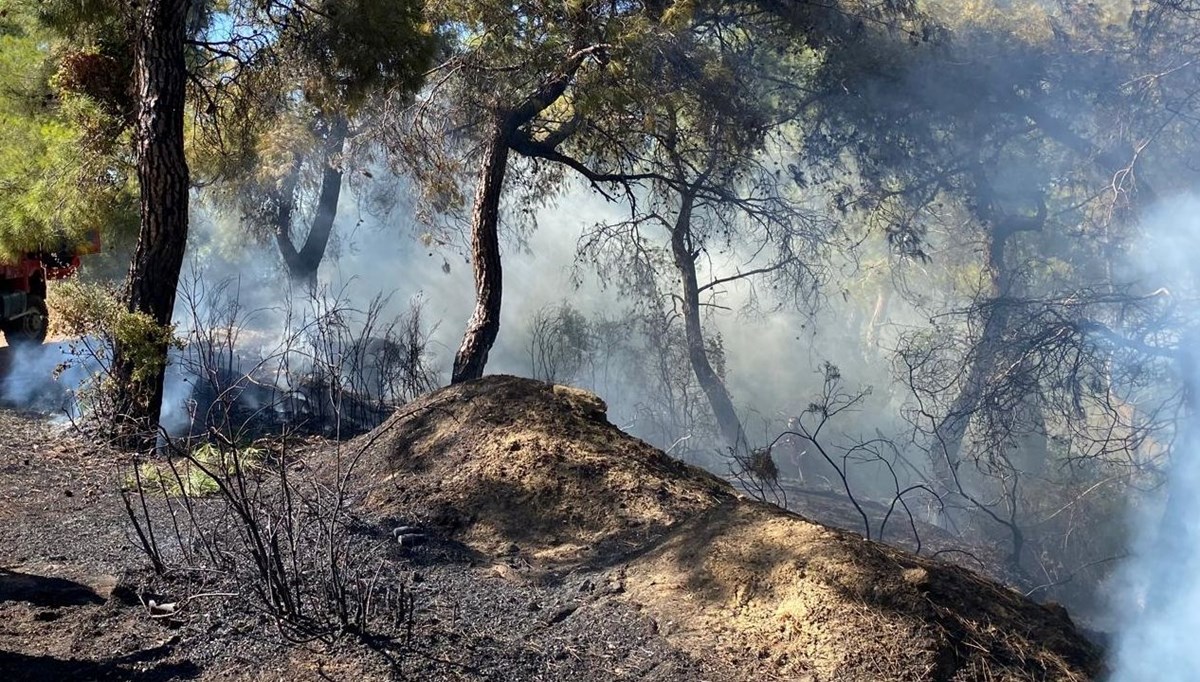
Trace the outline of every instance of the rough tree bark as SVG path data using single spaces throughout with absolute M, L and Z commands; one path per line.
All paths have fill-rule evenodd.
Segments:
M 690 241 L 692 213 L 696 196 L 690 192 L 683 192 L 681 196 L 681 203 L 671 235 L 671 244 L 674 263 L 681 277 L 685 334 L 690 365 L 712 409 L 722 436 L 728 445 L 740 454 L 748 452 L 745 434 L 730 395 L 721 377 L 714 369 L 708 356 L 701 324 L 700 291 L 696 270 L 696 259 L 699 253 L 693 249 Z
M 127 280 L 127 305 L 130 312 L 147 314 L 160 327 L 170 326 L 187 237 L 189 174 L 184 148 L 184 108 L 187 73 L 184 52 L 189 0 L 145 0 L 138 10 L 135 44 L 135 81 L 137 109 L 135 146 L 141 217 L 140 233 Z M 165 339 L 152 340 L 154 361 L 145 365 L 145 353 L 129 347 L 142 339 L 117 339 L 113 362 L 120 409 L 117 426 L 124 432 L 152 436 L 162 404 L 167 348 Z
M 303 245 L 297 250 L 293 235 L 295 182 L 284 188 L 285 196 L 281 196 L 279 202 L 279 218 L 276 225 L 276 242 L 291 279 L 310 287 L 315 286 L 318 269 L 324 258 L 331 237 L 339 203 L 344 171 L 340 157 L 344 150 L 348 132 L 348 121 L 343 117 L 339 116 L 330 123 L 323 150 L 322 178 L 315 213 Z
M 476 296 L 476 304 L 454 362 L 452 384 L 482 377 L 491 347 L 499 332 L 502 294 L 502 270 L 498 231 L 500 201 L 508 162 L 510 130 L 502 117 L 494 122 L 486 142 L 480 165 L 471 226 L 471 246 Z
M 502 277 L 499 247 L 499 207 L 510 150 L 523 145 L 518 131 L 563 96 L 586 58 L 604 48 L 600 44 L 588 47 L 580 47 L 566 57 L 557 70 L 513 108 L 497 107 L 494 111 L 484 144 L 472 218 L 472 262 L 474 271 L 476 304 L 454 362 L 451 382 L 456 383 L 481 378 L 490 350 L 498 334 L 500 323 Z

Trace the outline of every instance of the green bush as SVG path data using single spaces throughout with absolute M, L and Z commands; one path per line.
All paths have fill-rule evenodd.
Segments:
M 264 459 L 264 450 L 252 446 L 234 450 L 226 450 L 207 442 L 197 448 L 188 456 L 165 462 L 144 462 L 138 465 L 136 472 L 129 474 L 124 483 L 123 490 L 137 492 L 139 479 L 144 493 L 159 493 L 174 497 L 198 497 L 218 493 L 219 486 L 215 476 L 223 478 L 237 475 L 260 467 Z
M 136 407 L 136 401 L 148 401 L 149 396 L 119 390 L 116 379 L 111 373 L 114 349 L 120 347 L 130 361 L 133 371 L 126 381 L 134 387 L 143 386 L 163 370 L 168 357 L 163 348 L 183 348 L 183 340 L 176 336 L 174 326 L 161 327 L 146 313 L 129 311 L 122 302 L 122 297 L 116 285 L 109 283 L 89 283 L 68 279 L 50 290 L 53 333 L 69 337 L 76 362 L 93 363 L 101 369 L 91 380 L 76 390 L 77 405 L 81 414 L 102 430 L 104 424 L 111 424 L 117 415 L 128 414 Z M 120 395 L 135 402 L 130 404 L 121 400 Z

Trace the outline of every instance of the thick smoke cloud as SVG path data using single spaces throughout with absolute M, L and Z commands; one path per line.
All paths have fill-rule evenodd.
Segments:
M 51 343 L 41 347 L 26 347 L 20 346 L 6 349 L 6 370 L 0 382 L 0 399 L 6 404 L 49 412 L 70 412 L 72 405 L 71 396 L 63 387 L 78 387 L 88 380 L 95 370 L 90 364 L 75 360 L 75 354 L 68 343 Z
M 352 198 L 343 203 L 338 228 L 340 239 L 337 258 L 323 266 L 321 276 L 333 291 L 344 291 L 352 300 L 364 301 L 378 294 L 391 295 L 398 310 L 415 294 L 424 302 L 426 318 L 433 324 L 432 344 L 438 355 L 436 359 L 446 375 L 473 307 L 473 282 L 471 268 L 462 251 L 449 247 L 425 247 L 418 238 L 423 229 L 402 214 L 380 221 L 360 212 Z M 729 385 L 739 403 L 750 413 L 769 413 L 809 402 L 818 380 L 814 372 L 825 359 L 846 367 L 861 365 L 860 339 L 847 338 L 844 322 L 848 312 L 837 304 L 814 318 L 795 310 L 772 311 L 773 301 L 764 300 L 757 311 L 747 311 L 752 299 L 765 294 L 745 285 L 728 287 L 720 303 L 724 307 L 710 318 L 725 342 Z M 488 373 L 530 374 L 528 322 L 538 310 L 566 299 L 584 315 L 621 314 L 629 305 L 613 287 L 606 287 L 593 272 L 574 270 L 577 241 L 583 229 L 600 222 L 614 222 L 626 217 L 628 209 L 582 187 L 569 190 L 559 201 L 539 211 L 537 225 L 520 247 L 509 240 L 504 244 L 504 299 L 500 335 L 489 357 Z M 880 386 L 891 381 L 886 375 L 863 376 L 862 372 L 846 371 L 851 382 Z M 611 404 L 621 403 L 621 396 L 604 396 Z M 266 253 L 263 260 L 274 265 L 274 254 Z

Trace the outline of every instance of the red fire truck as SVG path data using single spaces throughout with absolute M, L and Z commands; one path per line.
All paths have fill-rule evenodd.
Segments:
M 49 316 L 46 304 L 47 282 L 72 276 L 79 270 L 82 255 L 99 252 L 100 248 L 99 237 L 95 236 L 90 244 L 74 249 L 67 247 L 52 251 L 32 252 L 23 254 L 16 262 L 0 263 L 0 329 L 10 345 L 43 343 L 47 334 Z

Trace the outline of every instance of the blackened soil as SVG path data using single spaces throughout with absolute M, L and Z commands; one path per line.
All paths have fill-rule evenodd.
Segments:
M 131 472 L 129 458 L 76 437 L 68 425 L 55 425 L 42 416 L 0 411 L 0 680 L 389 680 L 706 680 L 746 678 L 747 671 L 734 671 L 721 661 L 696 659 L 666 642 L 673 624 L 656 622 L 626 600 L 620 567 L 589 573 L 548 574 L 535 571 L 517 546 L 500 561 L 484 558 L 430 530 L 422 544 L 411 548 L 388 545 L 379 578 L 387 590 L 412 595 L 413 612 L 379 619 L 376 639 L 345 636 L 330 644 L 297 644 L 284 639 L 271 620 L 254 611 L 242 585 L 230 584 L 226 576 L 179 572 L 165 579 L 152 574 L 135 538 L 119 491 Z M 363 536 L 387 538 L 401 518 L 364 522 Z M 148 600 L 183 604 L 174 617 L 152 617 Z M 169 532 L 171 518 L 164 508 L 150 509 L 160 534 Z M 220 516 L 218 502 L 200 501 L 200 515 Z

